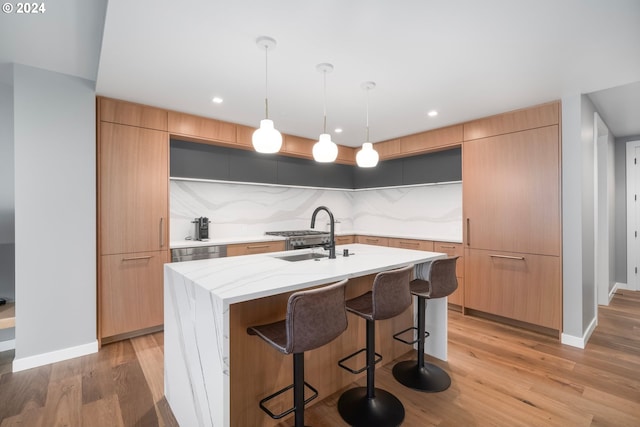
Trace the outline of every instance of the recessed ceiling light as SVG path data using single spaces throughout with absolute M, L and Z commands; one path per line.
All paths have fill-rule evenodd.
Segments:
M 430 111 L 428 113 L 429 118 L 430 117 L 434 117 L 438 115 L 438 112 L 434 110 Z
M 334 131 L 337 133 L 342 133 L 343 131 L 343 129 L 341 128 L 336 128 Z
M 223 101 L 223 99 L 219 97 L 215 96 L 217 97 L 213 97 L 212 102 L 218 104 L 222 103 Z

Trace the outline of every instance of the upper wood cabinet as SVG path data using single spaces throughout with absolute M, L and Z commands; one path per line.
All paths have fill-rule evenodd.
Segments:
M 166 132 L 102 122 L 100 126 L 98 174 L 99 196 L 99 233 L 100 251 L 101 255 L 162 250 L 168 250 L 168 190 L 169 186 L 168 141 Z
M 313 146 L 317 141 L 292 135 L 283 135 L 283 143 L 282 154 L 289 154 L 298 157 L 313 159 L 313 153 L 312 155 Z M 355 164 L 355 148 L 338 145 L 338 155 L 335 163 L 350 164 Z
M 106 98 L 98 97 L 98 108 L 99 120 L 107 122 L 122 124 L 146 128 L 166 131 L 168 124 L 167 111 L 161 109 L 133 103 Z
M 217 142 L 236 144 L 236 125 L 234 124 L 213 119 L 170 111 L 168 113 L 168 129 L 170 134 L 177 136 L 183 136 L 196 138 L 206 143 L 210 141 Z
M 253 149 L 252 137 L 254 132 L 255 132 L 256 128 L 251 127 L 242 125 L 236 125 L 236 143 L 240 146 L 245 147 L 249 149 Z
M 550 103 L 514 111 L 476 120 L 464 124 L 464 141 L 516 132 L 524 130 L 560 124 L 560 104 L 557 102 Z
M 465 142 L 463 150 L 463 183 L 464 235 L 466 246 L 474 248 L 559 256 L 561 251 L 560 174 L 560 159 L 559 130 L 557 125 Z
M 374 148 L 378 151 L 381 160 L 385 160 L 394 158 L 411 156 L 450 148 L 461 145 L 463 140 L 463 125 L 455 125 L 447 127 L 413 134 L 374 144 Z

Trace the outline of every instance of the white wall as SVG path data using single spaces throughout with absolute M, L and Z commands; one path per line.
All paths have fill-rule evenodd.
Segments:
M 579 346 L 585 344 L 595 323 L 594 240 L 594 150 L 593 129 L 595 108 L 587 96 L 573 95 L 562 98 L 562 199 L 563 221 L 563 342 Z
M 96 351 L 96 249 L 95 96 L 94 83 L 80 78 L 15 64 L 13 77 L 14 83 L 15 202 L 16 346 L 14 371 Z
M 0 296 L 10 300 L 15 299 L 14 272 L 15 253 L 14 236 L 14 153 L 13 130 L 13 67 L 9 64 L 2 64 L 0 68 Z M 14 340 L 14 328 L 0 330 L 0 351 L 12 348 L 14 343 L 10 340 Z

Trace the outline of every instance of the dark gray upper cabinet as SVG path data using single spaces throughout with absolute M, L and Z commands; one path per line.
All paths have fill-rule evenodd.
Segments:
M 307 159 L 302 159 L 274 154 L 263 154 L 250 151 L 175 140 L 171 140 L 170 163 L 170 176 L 177 178 L 190 178 L 318 187 L 353 189 L 455 181 L 461 180 L 461 149 L 459 148 L 412 157 L 383 161 L 374 168 L 361 168 L 354 166 L 333 163 L 323 164 Z

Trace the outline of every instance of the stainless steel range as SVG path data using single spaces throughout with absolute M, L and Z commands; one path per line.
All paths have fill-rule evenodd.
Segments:
M 285 250 L 289 250 L 325 246 L 331 242 L 331 236 L 329 232 L 326 232 L 314 230 L 293 230 L 291 231 L 276 231 L 266 232 L 265 235 L 270 235 L 286 237 L 285 246 Z

